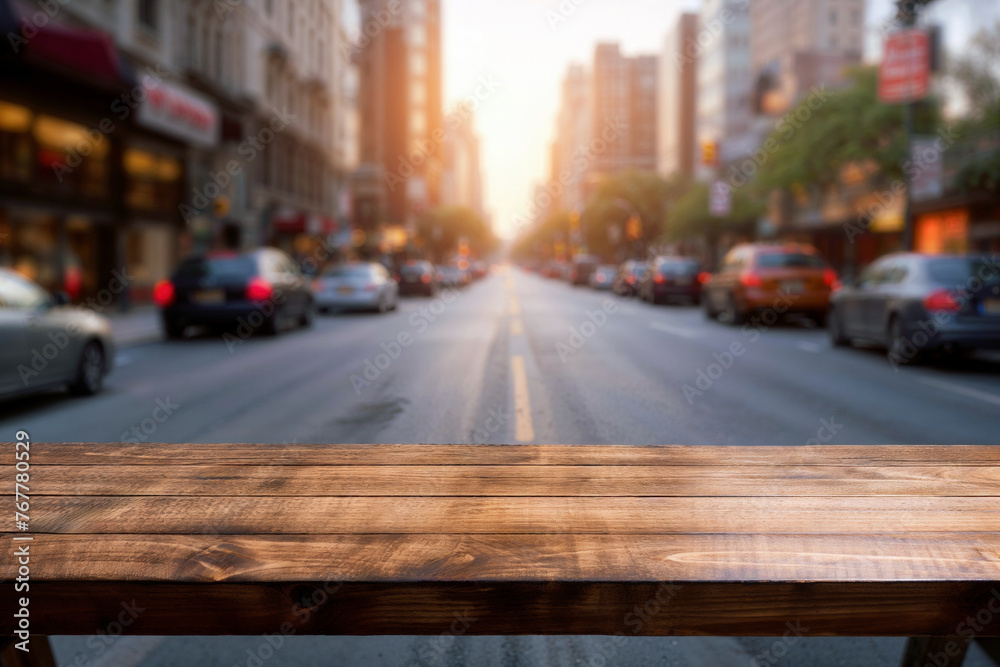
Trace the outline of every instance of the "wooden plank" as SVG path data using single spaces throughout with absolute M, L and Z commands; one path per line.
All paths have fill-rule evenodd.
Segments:
M 31 451 L 32 465 L 177 465 L 181 464 L 286 465 L 696 465 L 742 466 L 751 465 L 773 465 L 912 466 L 916 465 L 981 466 L 1000 466 L 1000 446 L 840 446 L 760 447 L 532 445 L 401 445 L 251 444 L 83 444 L 33 443 Z M 0 453 L 0 465 L 14 464 L 13 447 L 4 447 Z
M 326 497 L 322 498 L 206 497 L 39 497 L 32 498 L 32 533 L 158 534 L 163 533 L 273 534 L 497 533 L 648 534 L 697 533 L 866 533 L 897 532 L 994 532 L 1000 524 L 1000 502 L 994 498 L 847 497 L 585 498 Z M 13 516 L 13 496 L 0 498 L 0 512 Z
M 953 467 L 796 466 L 792 467 L 747 466 L 734 475 L 731 467 L 683 466 L 269 466 L 194 465 L 172 466 L 126 465 L 82 469 L 78 466 L 49 465 L 36 467 L 31 477 L 34 496 L 264 496 L 268 497 L 381 496 L 673 496 L 1000 496 L 1000 467 L 969 466 Z M 1 467 L 0 479 L 13 479 L 14 467 Z
M 401 635 L 446 633 L 458 619 L 463 634 L 590 634 L 636 636 L 695 635 L 781 635 L 791 630 L 806 636 L 940 636 L 953 634 L 958 626 L 997 596 L 995 583 L 912 582 L 844 583 L 693 582 L 679 586 L 668 582 L 640 584 L 609 582 L 492 583 L 344 583 L 315 581 L 290 584 L 173 584 L 138 582 L 32 582 L 32 629 L 51 634 L 90 634 L 129 608 L 131 622 L 124 631 L 133 635 L 386 634 Z M 982 636 L 1000 636 L 1000 614 L 995 614 L 981 629 Z M 0 597 L 0 616 L 13 614 L 13 596 Z
M 283 536 L 235 535 L 36 535 L 32 548 L 45 557 L 32 562 L 32 581 L 87 581 L 242 582 L 277 583 L 316 580 L 371 582 L 472 581 L 614 581 L 618 582 L 695 581 L 866 581 L 939 580 L 964 581 L 1000 581 L 1000 538 L 994 534 L 963 533 L 852 535 L 522 535 L 305 535 Z M 17 570 L 13 559 L 0 563 L 0 579 L 12 580 Z

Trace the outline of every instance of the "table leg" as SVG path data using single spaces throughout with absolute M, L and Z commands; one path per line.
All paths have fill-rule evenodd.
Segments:
M 901 667 L 925 667 L 930 664 L 939 667 L 962 667 L 970 643 L 965 638 L 935 637 L 909 638 Z
M 56 662 L 47 636 L 36 635 L 30 639 L 29 644 L 30 651 L 26 652 L 15 648 L 16 639 L 8 637 L 0 637 L 0 666 L 5 667 L 56 667 Z

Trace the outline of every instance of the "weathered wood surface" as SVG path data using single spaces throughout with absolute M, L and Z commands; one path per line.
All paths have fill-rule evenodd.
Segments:
M 807 635 L 959 636 L 968 617 L 978 618 L 976 636 L 1000 636 L 1000 447 L 716 447 L 197 445 L 34 444 L 31 451 L 31 608 L 33 633 L 90 634 L 118 618 L 125 604 L 141 609 L 125 631 L 131 634 L 250 634 L 292 631 L 298 634 L 396 634 L 448 632 L 458 616 L 470 622 L 462 634 L 784 634 L 791 623 Z M 0 564 L 0 586 L 12 586 L 17 567 L 9 557 Z M 0 454 L 4 474 L 13 474 L 12 447 Z M 13 596 L 2 596 L 0 614 L 13 613 Z M 13 498 L 3 496 L 0 511 L 13 514 Z

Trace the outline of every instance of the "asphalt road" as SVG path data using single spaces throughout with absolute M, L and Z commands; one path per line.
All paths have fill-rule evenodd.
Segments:
M 449 291 L 434 299 L 405 299 L 399 311 L 385 315 L 354 314 L 320 318 L 313 328 L 276 337 L 225 341 L 205 334 L 184 341 L 148 343 L 120 349 L 104 394 L 82 400 L 56 393 L 0 404 L 0 433 L 26 429 L 35 441 L 411 443 L 724 444 L 1000 444 L 1000 362 L 983 356 L 958 366 L 893 368 L 879 350 L 831 349 L 825 333 L 806 322 L 781 323 L 765 330 L 745 331 L 705 320 L 697 307 L 658 307 L 552 281 L 511 269 L 458 292 Z M 754 657 L 760 665 L 896 665 L 903 649 L 900 639 L 803 639 L 781 648 L 784 657 L 773 656 L 774 639 L 631 638 L 622 646 L 602 649 L 603 638 L 578 637 L 460 638 L 432 645 L 433 638 L 294 638 L 264 665 L 589 665 L 601 653 L 609 665 L 749 665 Z M 261 638 L 120 638 L 102 652 L 89 638 L 55 638 L 60 665 L 255 665 L 250 656 Z M 966 662 L 972 667 L 988 664 L 978 653 Z

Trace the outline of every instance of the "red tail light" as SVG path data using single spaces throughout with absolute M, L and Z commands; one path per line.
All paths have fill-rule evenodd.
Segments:
M 943 289 L 931 293 L 924 299 L 923 304 L 928 311 L 959 312 L 961 305 L 949 290 Z
M 626 279 L 626 281 L 630 284 L 634 284 L 636 281 L 636 277 L 633 275 L 629 275 Z
M 316 292 L 320 292 L 324 290 L 324 285 L 321 280 L 317 279 L 317 280 L 312 281 L 311 285 L 312 291 Z
M 154 301 L 158 307 L 165 308 L 172 304 L 175 299 L 175 289 L 172 283 L 168 280 L 162 280 L 156 283 L 153 293 Z
M 665 277 L 661 274 L 657 273 L 654 277 L 654 282 L 657 284 L 664 284 L 667 282 Z
M 712 275 L 707 272 L 703 272 L 698 275 L 698 282 L 703 285 L 710 283 L 712 279 Z
M 425 284 L 429 284 L 430 283 L 432 278 L 430 273 L 425 273 L 421 275 L 421 282 Z
M 831 269 L 826 269 L 823 273 L 823 281 L 826 286 L 833 288 L 838 282 L 838 277 L 835 271 Z
M 267 301 L 271 299 L 273 295 L 273 287 L 268 281 L 260 277 L 256 277 L 249 282 L 246 289 L 246 298 L 252 301 Z
M 763 281 L 759 275 L 752 273 L 745 273 L 741 275 L 740 280 L 741 284 L 745 287 L 752 288 L 758 288 L 763 286 Z

